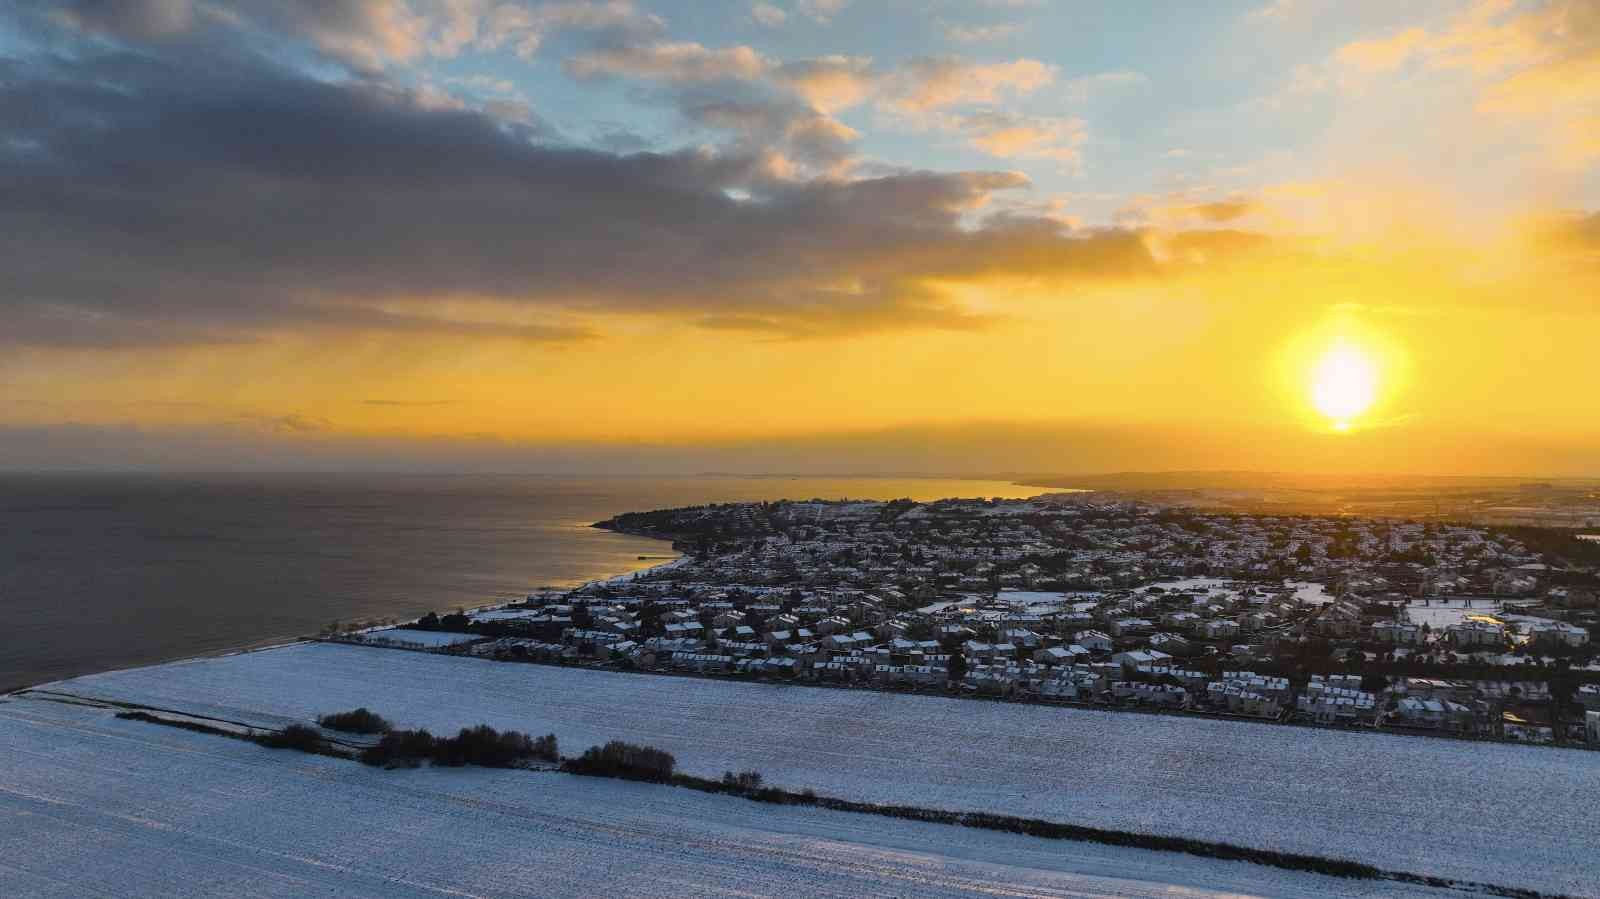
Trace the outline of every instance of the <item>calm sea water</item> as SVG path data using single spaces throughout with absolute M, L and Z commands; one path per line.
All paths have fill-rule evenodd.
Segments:
M 505 476 L 5 476 L 0 484 L 0 688 L 279 640 L 315 632 L 331 621 L 409 616 L 519 597 L 536 586 L 571 585 L 656 564 L 671 550 L 665 543 L 595 530 L 587 525 L 622 512 L 701 503 L 791 498 L 932 499 L 950 496 L 1029 496 L 1042 491 L 994 481 L 861 478 L 560 478 Z

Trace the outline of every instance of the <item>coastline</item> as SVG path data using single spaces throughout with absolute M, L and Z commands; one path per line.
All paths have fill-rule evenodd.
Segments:
M 94 495 L 85 498 L 80 478 L 37 477 L 8 499 L 46 510 L 36 523 L 44 537 L 13 541 L 19 567 L 7 609 L 23 616 L 23 627 L 0 661 L 0 694 L 89 674 L 269 647 L 314 636 L 331 620 L 357 623 L 512 603 L 541 588 L 571 590 L 591 582 L 619 582 L 678 557 L 668 538 L 632 533 L 597 539 L 592 524 L 621 513 L 700 503 L 767 501 L 788 497 L 933 498 L 1034 493 L 1009 478 L 991 481 L 966 477 L 733 477 L 431 476 L 392 483 L 384 477 L 241 477 L 177 473 L 130 478 L 108 476 L 93 480 Z M 298 525 L 320 523 L 336 529 L 340 546 L 323 561 Z M 285 488 L 277 519 L 240 528 L 244 510 Z M 458 497 L 466 504 L 447 513 L 430 505 L 437 496 Z M 124 583 L 117 572 L 132 565 L 143 579 Z M 178 499 L 193 512 L 174 520 L 168 515 Z M 326 510 L 302 501 L 327 491 Z M 115 516 L 106 515 L 105 496 L 117 501 Z M 430 560 L 436 545 L 441 549 L 441 567 Z M 215 565 L 219 576 L 195 574 Z M 417 550 L 395 555 L 398 545 Z
M 46 675 L 0 684 L 0 698 L 86 676 L 175 664 L 282 648 L 321 639 L 319 634 L 270 636 L 214 649 L 180 652 L 149 659 L 72 672 L 61 675 Z M 666 561 L 657 561 L 652 557 L 652 564 L 613 575 L 574 580 L 564 584 L 546 584 L 528 588 L 528 593 L 544 590 L 572 590 L 587 586 L 624 583 L 633 576 L 678 566 L 686 559 L 681 553 Z M 487 602 L 481 605 L 461 608 L 468 613 L 497 609 L 516 604 L 517 600 Z M 666 552 L 672 552 L 672 541 L 645 534 L 627 534 L 632 537 L 641 537 L 666 543 Z
M 670 570 L 680 567 L 686 562 L 687 556 L 680 554 L 669 560 L 632 571 L 608 577 L 594 579 L 578 585 L 578 587 L 599 586 L 609 586 L 626 583 L 634 577 Z M 629 535 L 639 537 L 647 537 L 650 535 L 636 534 Z M 665 541 L 670 547 L 672 541 Z M 564 589 L 578 589 L 576 588 L 560 588 Z M 649 539 L 661 539 L 655 537 Z

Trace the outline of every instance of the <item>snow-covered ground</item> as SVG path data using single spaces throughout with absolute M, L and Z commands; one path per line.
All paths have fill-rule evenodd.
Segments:
M 615 737 L 653 744 L 675 753 L 683 769 L 703 775 L 755 768 L 776 784 L 850 798 L 958 809 L 981 809 L 1100 827 L 1168 834 L 1356 860 L 1384 868 L 1585 895 L 1600 895 L 1600 873 L 1590 853 L 1600 842 L 1600 753 L 1165 716 L 1093 711 L 858 691 L 598 672 L 328 644 L 302 644 L 279 649 L 84 677 L 51 688 L 268 725 L 364 705 L 403 725 L 446 731 L 481 722 L 538 733 L 555 732 L 568 755 Z
M 454 645 L 480 639 L 480 635 L 438 631 L 430 631 L 406 628 L 387 628 L 367 632 L 363 635 L 366 640 L 377 642 L 384 641 L 403 646 L 418 646 L 434 648 Z
M 1527 616 L 1506 615 L 1504 611 L 1528 604 L 1526 600 L 1511 600 L 1499 601 L 1486 598 L 1469 599 L 1465 598 L 1432 598 L 1426 601 L 1414 600 L 1407 604 L 1406 615 L 1411 622 L 1419 625 L 1425 623 L 1435 632 L 1462 623 L 1470 615 L 1489 615 L 1504 620 Z
M 1292 581 L 1287 584 L 1294 589 L 1294 596 L 1298 601 L 1314 605 L 1326 605 L 1335 601 L 1335 596 L 1327 592 L 1326 586 L 1318 582 Z
M 1225 579 L 1202 577 L 1191 577 L 1159 582 L 1148 586 L 1158 587 L 1168 592 L 1224 591 L 1234 586 L 1236 582 Z
M 41 897 L 185 897 L 692 896 L 949 896 L 1156 897 L 1161 896 L 1436 897 L 1460 895 L 1378 882 L 1350 881 L 1176 854 L 1056 841 L 846 813 L 778 807 L 670 788 L 548 773 L 455 769 L 391 771 L 116 718 L 107 711 L 28 699 L 0 700 L 0 892 L 10 899 Z
M 1068 607 L 1083 609 L 1092 609 L 1100 598 L 1099 594 L 1091 592 L 1063 592 L 1008 590 L 1000 590 L 996 596 L 1000 601 L 1023 607 L 1035 614 L 1046 614 L 1060 611 Z
M 1000 601 L 1028 606 L 1041 606 L 1056 607 L 1066 600 L 1066 594 L 1061 592 L 1045 591 L 1011 590 L 1000 590 L 996 596 Z
M 512 620 L 535 617 L 549 613 L 542 609 L 502 609 L 479 610 L 469 614 L 472 619 L 478 621 L 495 621 Z

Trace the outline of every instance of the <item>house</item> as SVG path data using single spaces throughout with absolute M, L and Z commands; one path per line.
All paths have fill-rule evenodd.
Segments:
M 1070 665 L 1087 658 L 1089 654 L 1087 649 L 1076 644 L 1072 644 L 1068 646 L 1058 646 L 1039 649 L 1034 652 L 1032 657 L 1035 662 L 1047 665 Z
M 1206 698 L 1211 705 L 1226 708 L 1229 713 L 1267 718 L 1277 718 L 1282 708 L 1278 699 L 1252 690 L 1239 680 L 1210 681 L 1206 687 Z
M 1096 630 L 1078 631 L 1074 636 L 1074 642 L 1092 652 L 1110 652 L 1113 647 L 1113 642 L 1110 636 L 1103 632 Z
M 1437 699 L 1408 696 L 1398 702 L 1396 714 L 1407 723 L 1416 726 L 1435 728 L 1442 726 L 1446 715 L 1446 709 L 1443 701 Z
M 1528 629 L 1533 640 L 1543 646 L 1562 646 L 1577 648 L 1589 644 L 1589 634 L 1587 629 L 1561 621 L 1542 621 L 1531 625 Z
M 1111 659 L 1125 669 L 1136 669 L 1142 665 L 1153 665 L 1165 663 L 1171 658 L 1169 654 L 1155 650 L 1135 650 L 1118 653 Z
M 1577 693 L 1577 700 L 1585 709 L 1593 711 L 1600 711 L 1600 684 L 1586 684 L 1579 686 Z
M 825 636 L 849 630 L 850 626 L 849 620 L 838 616 L 830 616 L 817 622 L 813 629 L 819 634 Z
M 1184 654 L 1189 652 L 1192 648 L 1188 639 L 1180 635 L 1163 632 L 1158 632 L 1150 637 L 1149 644 L 1153 649 L 1157 649 L 1170 654 Z
M 1175 611 L 1164 615 L 1161 620 L 1165 626 L 1180 630 L 1192 630 L 1201 620 L 1200 616 L 1190 611 Z
M 1484 615 L 1470 615 L 1460 623 L 1449 627 L 1448 632 L 1458 647 L 1465 648 L 1479 647 L 1490 648 L 1503 648 L 1506 643 L 1505 627 L 1499 620 Z
M 1372 636 L 1375 641 L 1388 644 L 1399 645 L 1414 645 L 1420 641 L 1420 626 L 1410 622 L 1388 621 L 1381 621 L 1372 625 Z
M 999 642 L 1029 649 L 1038 648 L 1042 643 L 1042 639 L 1039 634 L 1029 629 L 1017 627 L 1018 628 L 1008 628 L 1001 632 Z
M 1108 632 L 1114 636 L 1133 636 L 1153 632 L 1153 626 L 1151 622 L 1145 619 L 1132 617 L 1113 619 L 1107 625 Z
M 1110 691 L 1115 698 L 1125 700 L 1132 699 L 1142 703 L 1162 705 L 1182 705 L 1186 699 L 1186 692 L 1183 688 L 1135 681 L 1113 681 L 1110 685 Z
M 1279 620 L 1277 615 L 1271 612 L 1253 612 L 1243 617 L 1241 624 L 1242 629 L 1250 632 L 1254 632 L 1275 626 Z
M 1553 741 L 1553 731 L 1551 727 L 1535 725 L 1520 717 L 1510 712 L 1503 712 L 1502 717 L 1502 727 L 1504 734 L 1507 739 L 1533 743 L 1549 743 Z
M 899 620 L 889 620 L 878 626 L 875 630 L 877 635 L 880 639 L 889 640 L 904 637 L 910 632 L 910 626 L 907 622 Z
M 829 649 L 838 651 L 851 650 L 866 646 L 870 643 L 870 639 L 859 639 L 853 635 L 842 633 L 832 633 L 822 639 L 823 646 Z
M 962 652 L 968 660 L 985 659 L 1008 656 L 1014 652 L 1013 647 L 996 644 L 990 644 L 972 640 L 967 640 L 962 647 Z

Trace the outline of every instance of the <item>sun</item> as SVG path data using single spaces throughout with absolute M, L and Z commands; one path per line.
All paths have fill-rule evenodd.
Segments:
M 1379 370 L 1374 358 L 1360 347 L 1348 341 L 1337 341 L 1327 349 L 1312 367 L 1310 378 L 1310 397 L 1313 406 L 1328 419 L 1335 430 L 1348 432 L 1359 417 L 1371 408 L 1377 397 L 1379 382 Z

